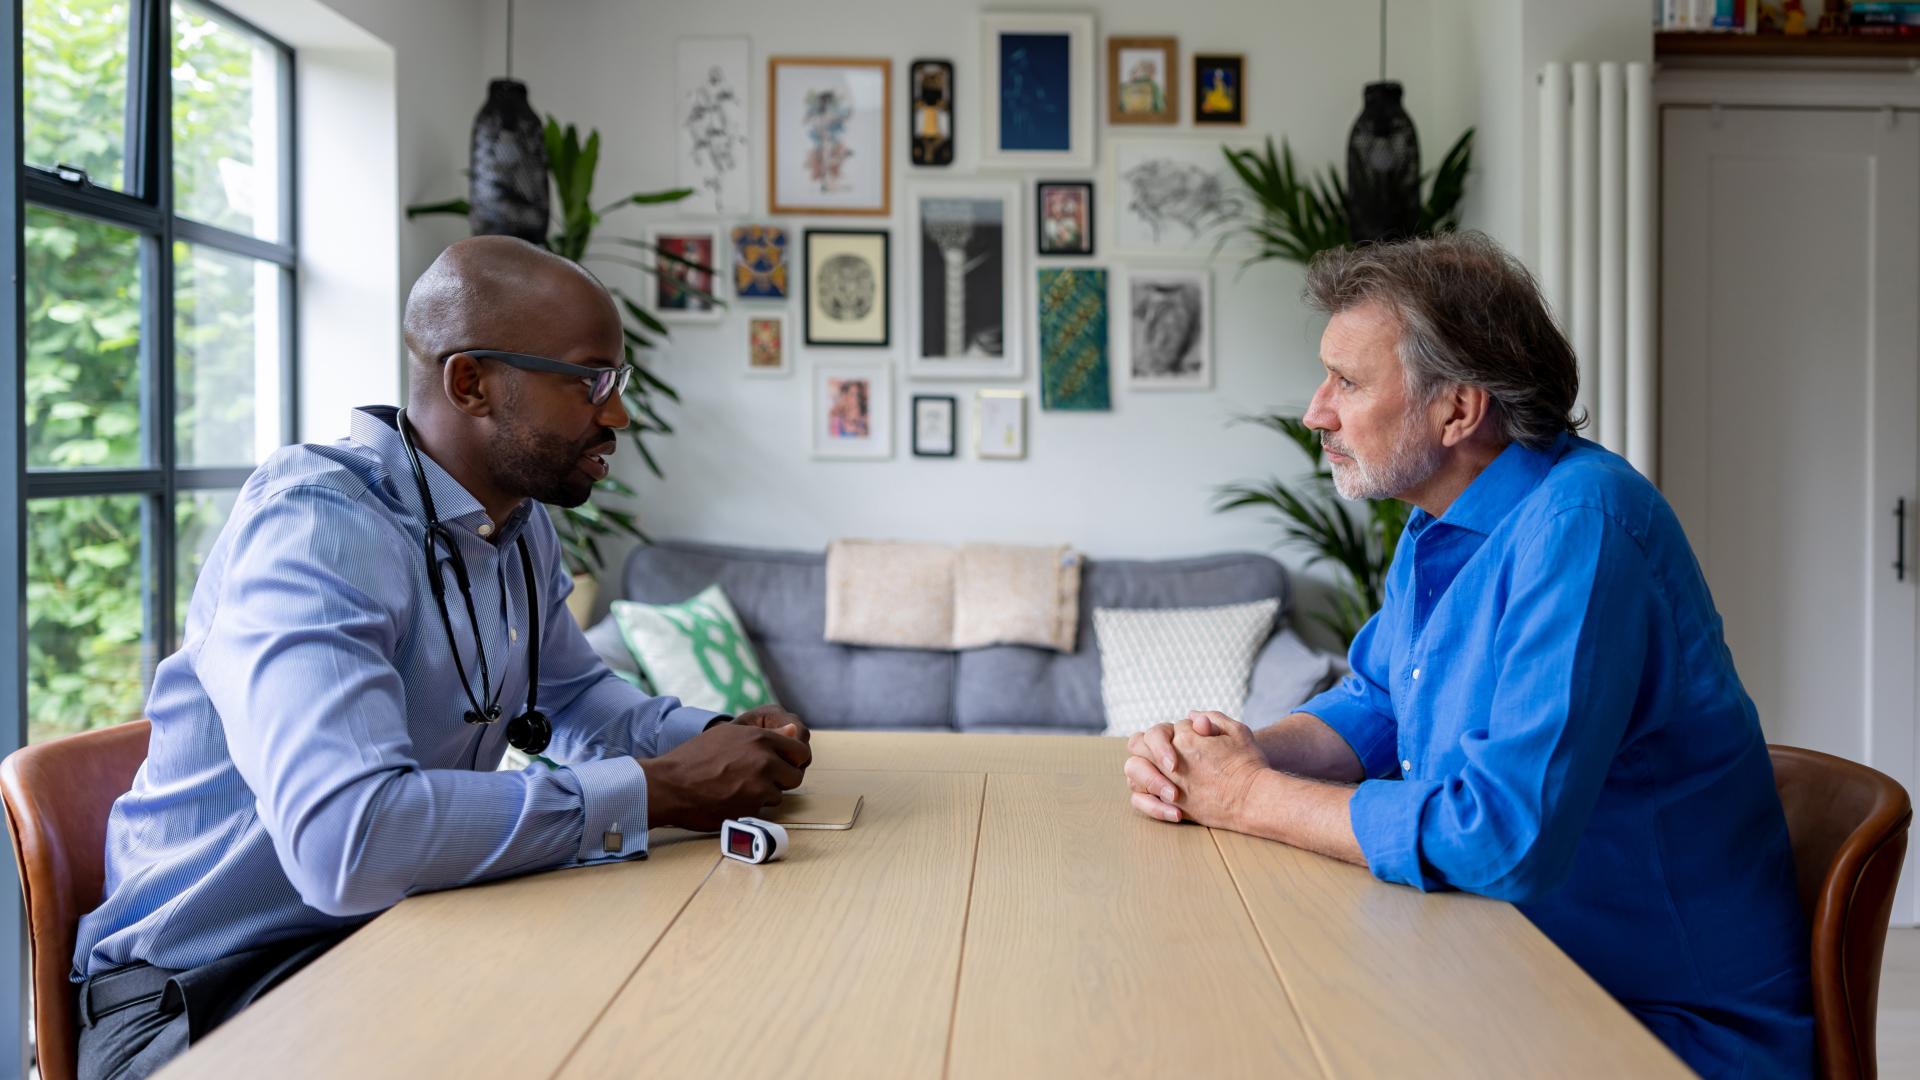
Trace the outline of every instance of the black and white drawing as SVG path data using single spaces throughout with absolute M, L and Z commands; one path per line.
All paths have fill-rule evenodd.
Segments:
M 889 304 L 889 233 L 885 230 L 807 229 L 804 233 L 805 299 L 804 336 L 807 345 L 888 346 L 891 328 Z
M 1018 186 L 1011 183 L 924 184 L 910 192 L 908 238 L 910 342 L 910 371 L 921 377 L 1003 377 L 1019 373 L 1019 327 L 1016 285 L 1018 217 Z
M 750 208 L 749 135 L 747 104 L 749 45 L 747 38 L 689 38 L 678 41 L 676 56 L 675 128 L 678 147 L 677 182 L 694 192 L 677 207 L 686 212 L 725 215 L 745 214 Z
M 1129 387 L 1135 390 L 1176 389 L 1205 389 L 1212 386 L 1213 370 L 1210 335 L 1210 273 L 1206 270 L 1134 268 L 1128 272 L 1126 289 L 1128 320 L 1127 353 L 1120 366 Z
M 1249 209 L 1249 196 L 1216 142 L 1134 141 L 1113 140 L 1113 189 L 1115 193 L 1115 247 L 1118 252 L 1134 254 L 1180 254 L 1209 256 L 1235 242 L 1235 231 Z

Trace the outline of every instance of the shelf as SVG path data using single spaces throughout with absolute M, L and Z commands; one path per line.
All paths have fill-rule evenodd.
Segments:
M 1654 54 L 1656 58 L 1674 56 L 1768 57 L 1794 57 L 1892 59 L 1920 58 L 1920 37 L 1797 36 L 1668 32 L 1657 32 L 1654 36 Z

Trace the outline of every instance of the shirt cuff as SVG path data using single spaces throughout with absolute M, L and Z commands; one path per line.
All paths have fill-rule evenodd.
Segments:
M 583 831 L 576 858 L 583 863 L 645 855 L 647 848 L 647 781 L 643 770 L 634 757 L 623 755 L 566 766 L 580 788 L 584 814 Z
M 663 755 L 703 731 L 716 720 L 725 719 L 724 715 L 708 710 L 685 706 L 680 706 L 666 715 L 662 722 L 657 739 L 655 756 Z
M 1377 778 L 1392 776 L 1399 770 L 1396 724 L 1361 699 L 1346 684 L 1358 676 L 1349 676 L 1343 683 L 1308 700 L 1296 710 L 1315 716 L 1343 738 L 1353 750 L 1362 765 L 1364 777 Z
M 1440 791 L 1439 780 L 1369 780 L 1359 785 L 1350 801 L 1350 823 L 1372 873 L 1382 881 L 1410 885 L 1429 892 L 1443 883 L 1425 873 L 1420 853 L 1419 836 L 1422 816 L 1428 801 Z

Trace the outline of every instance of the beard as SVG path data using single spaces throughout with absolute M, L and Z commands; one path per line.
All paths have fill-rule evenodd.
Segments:
M 1343 499 L 1354 500 L 1395 498 L 1424 484 L 1440 466 L 1445 448 L 1423 436 L 1420 409 L 1408 408 L 1393 443 L 1381 459 L 1371 460 L 1363 458 L 1346 445 L 1330 439 L 1325 431 L 1320 432 L 1322 445 L 1350 458 L 1350 464 L 1329 463 L 1336 491 Z
M 550 432 L 536 430 L 520 423 L 508 408 L 501 420 L 500 436 L 492 445 L 492 471 L 503 488 L 554 506 L 573 509 L 587 502 L 595 481 L 578 466 L 579 459 L 591 449 L 613 441 L 614 432 L 604 427 L 586 439 L 576 442 Z

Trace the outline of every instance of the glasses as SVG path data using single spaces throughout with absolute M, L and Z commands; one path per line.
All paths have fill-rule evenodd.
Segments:
M 442 362 L 453 355 L 461 353 L 478 358 L 495 359 L 519 369 L 554 373 L 578 377 L 589 386 L 589 401 L 596 406 L 604 403 L 612 397 L 625 392 L 632 376 L 632 368 L 625 364 L 606 367 L 579 365 L 528 354 L 486 349 L 465 349 L 452 351 L 441 358 Z

